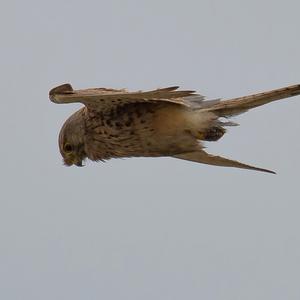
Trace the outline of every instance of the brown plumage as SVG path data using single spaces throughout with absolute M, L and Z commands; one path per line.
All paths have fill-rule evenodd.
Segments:
M 82 167 L 82 161 L 86 158 L 96 161 L 124 157 L 155 157 L 168 156 L 213 165 L 241 168 L 274 173 L 273 171 L 252 166 L 218 156 L 206 153 L 203 149 L 203 141 L 215 141 L 221 138 L 226 131 L 224 127 L 238 125 L 231 122 L 223 122 L 218 119 L 222 117 L 227 118 L 247 111 L 252 108 L 277 100 L 298 95 L 300 94 L 300 85 L 296 85 L 271 91 L 223 101 L 217 100 L 204 101 L 204 97 L 191 91 L 181 91 L 176 87 L 170 87 L 144 92 L 129 92 L 122 90 L 99 88 L 79 90 L 74 90 L 70 84 L 65 84 L 52 89 L 49 93 L 50 100 L 55 103 L 69 103 L 80 102 L 85 106 L 73 114 L 64 124 L 59 134 L 59 147 L 65 164 L 69 166 L 74 164 Z

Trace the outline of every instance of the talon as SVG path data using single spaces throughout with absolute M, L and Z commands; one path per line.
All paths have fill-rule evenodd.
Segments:
M 204 137 L 203 140 L 210 141 L 216 141 L 218 140 L 225 134 L 226 130 L 224 128 L 220 127 L 213 127 L 211 128 L 210 128 L 206 131 L 203 133 Z

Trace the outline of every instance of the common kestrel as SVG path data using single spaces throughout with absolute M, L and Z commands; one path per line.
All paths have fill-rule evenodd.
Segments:
M 64 84 L 52 89 L 49 93 L 50 100 L 55 103 L 70 103 L 79 102 L 85 105 L 68 118 L 61 130 L 59 136 L 59 146 L 65 165 L 69 166 L 73 165 L 82 166 L 82 162 L 86 157 L 93 161 L 104 161 L 111 158 L 132 157 L 159 157 L 168 156 L 191 161 L 212 165 L 241 168 L 274 173 L 273 171 L 249 165 L 233 160 L 209 154 L 203 150 L 203 141 L 216 141 L 221 138 L 226 131 L 225 127 L 238 124 L 226 120 L 228 118 L 243 113 L 252 108 L 274 101 L 300 94 L 300 84 L 279 89 L 224 101 L 216 100 L 204 101 L 204 97 L 189 90 L 178 90 L 177 86 L 147 91 L 127 92 L 129 91 L 103 88 L 95 88 L 79 90 L 74 90 L 70 84 Z

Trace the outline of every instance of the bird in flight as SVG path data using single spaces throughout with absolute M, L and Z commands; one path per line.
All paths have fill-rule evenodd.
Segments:
M 50 90 L 49 95 L 50 100 L 55 103 L 82 103 L 84 106 L 69 117 L 62 127 L 59 136 L 59 148 L 65 165 L 69 166 L 73 165 L 82 166 L 82 162 L 87 158 L 93 161 L 103 161 L 113 158 L 136 157 L 162 157 L 166 156 L 211 165 L 240 168 L 273 173 L 273 171 L 253 166 L 219 156 L 212 155 L 204 151 L 204 141 L 217 141 L 224 135 L 227 126 L 233 126 L 238 124 L 228 121 L 228 118 L 245 112 L 250 109 L 275 101 L 300 94 L 300 84 L 270 91 L 222 101 L 220 99 L 205 101 L 203 96 L 189 90 L 178 90 L 177 86 L 145 91 L 130 92 L 124 89 L 93 88 L 78 90 L 74 90 L 70 84 L 64 84 Z

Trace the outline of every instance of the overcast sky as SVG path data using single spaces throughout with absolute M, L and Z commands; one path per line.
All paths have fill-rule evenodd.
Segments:
M 123 299 L 164 300 L 168 299 L 251 300 L 300 299 L 299 171 L 300 96 L 258 108 L 234 119 L 242 125 L 231 129 L 220 142 L 207 144 L 208 151 L 276 171 L 277 175 L 227 168 L 214 167 L 168 158 L 141 158 L 110 161 L 106 164 L 89 162 L 85 168 L 64 167 L 57 147 L 57 137 L 64 120 L 81 105 L 55 105 L 48 100 L 48 89 L 68 81 L 76 88 L 99 87 L 125 88 L 136 90 L 178 85 L 186 89 L 194 89 L 210 98 L 229 98 L 300 83 L 299 0 L 275 1 L 253 0 L 135 1 L 131 0 L 115 1 L 12 1 L 3 1 L 0 12 L 1 55 L 0 60 L 1 92 L 1 127 L 0 274 L 0 298 L 7 300 Z

